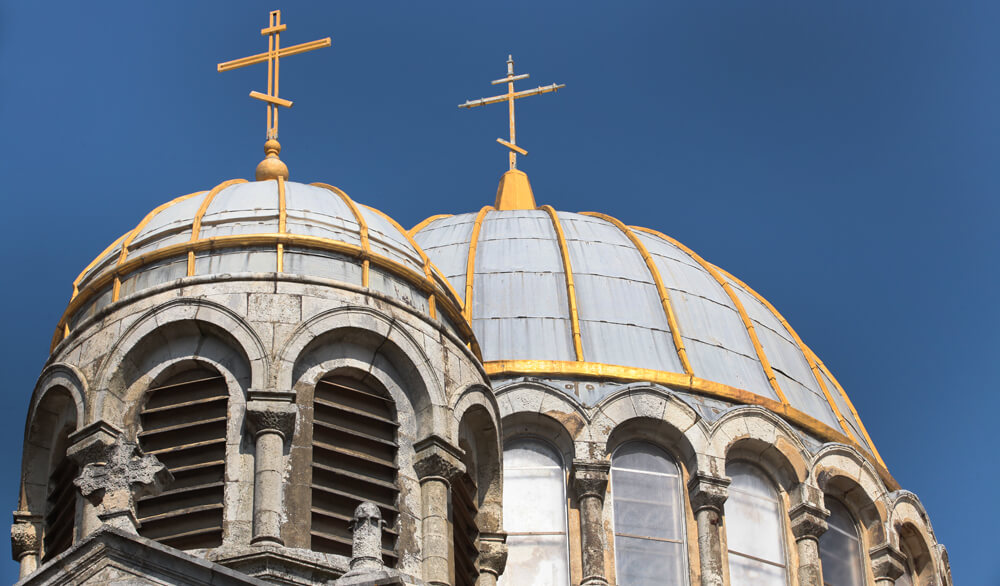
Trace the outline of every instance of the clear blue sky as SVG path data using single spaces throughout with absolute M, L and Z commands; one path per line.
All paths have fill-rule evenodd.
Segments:
M 473 3 L 385 2 L 275 3 L 6 2 L 0 11 L 3 242 L 7 267 L 3 274 L 5 411 L 0 459 L 0 505 L 16 508 L 22 428 L 29 396 L 76 275 L 90 259 L 160 202 L 237 177 L 252 178 L 264 139 L 264 108 L 246 93 L 267 88 L 263 65 L 219 75 L 215 63 L 261 51 L 268 9 L 283 8 L 286 45 L 332 35 L 334 47 L 282 61 L 282 94 L 296 105 L 282 114 L 281 139 L 293 180 L 331 182 L 409 227 L 430 214 L 471 211 L 491 202 L 507 157 L 494 138 L 507 135 L 503 106 L 466 111 L 455 107 L 466 99 L 492 95 L 509 51 L 537 84 L 566 83 L 565 91 L 519 102 L 519 142 L 532 153 L 523 162 L 539 201 L 569 211 L 594 210 L 667 232 L 747 282 L 774 303 L 845 385 L 894 476 L 924 501 L 940 541 L 948 546 L 958 585 L 1000 585 L 994 544 L 998 518 L 995 414 L 1000 404 L 995 368 L 1000 347 L 997 272 L 1000 121 L 1000 3 L 859 2 L 813 3 L 762 0 L 757 2 L 521 2 Z M 0 579 L 17 576 L 14 562 L 0 562 Z

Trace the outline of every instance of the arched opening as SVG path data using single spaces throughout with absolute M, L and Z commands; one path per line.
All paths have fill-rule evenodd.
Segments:
M 688 577 L 684 516 L 683 485 L 679 466 L 667 452 L 650 443 L 634 441 L 622 445 L 613 453 L 611 468 L 616 579 L 619 584 L 688 584 Z
M 729 487 L 729 495 L 724 505 L 730 579 L 730 586 L 787 586 L 787 558 L 785 547 L 784 513 L 781 499 L 773 482 L 757 466 L 744 462 L 727 463 L 726 472 L 732 481 Z
M 864 556 L 861 537 L 857 521 L 845 505 L 838 500 L 827 495 L 825 499 L 825 507 L 831 512 L 827 519 L 828 529 L 820 536 L 819 545 L 824 586 L 865 586 Z
M 509 550 L 507 568 L 500 578 L 499 584 L 514 586 L 526 584 L 569 585 L 569 575 L 565 473 L 563 458 L 556 449 L 545 441 L 532 437 L 520 437 L 511 440 L 505 445 L 503 470 L 504 484 L 503 498 L 504 528 L 508 535 L 507 542 Z
M 452 483 L 451 489 L 452 505 L 452 527 L 455 570 L 454 586 L 474 586 L 479 575 L 476 565 L 479 554 L 479 530 L 476 523 L 479 501 L 478 496 L 476 451 L 474 437 L 465 436 L 459 440 L 459 446 L 464 452 L 463 463 L 467 470 Z
M 899 535 L 900 549 L 905 557 L 903 575 L 895 581 L 897 586 L 931 586 L 935 584 L 934 576 L 935 572 L 932 556 L 921 533 L 914 525 L 908 523 L 896 528 Z
M 313 399 L 310 534 L 312 550 L 351 557 L 352 536 L 349 527 L 355 508 L 364 501 L 374 502 L 380 509 L 385 525 L 382 534 L 382 555 L 387 565 L 396 566 L 396 552 L 398 507 L 397 418 L 396 405 L 388 392 L 372 377 L 358 378 L 353 370 L 328 374 L 316 384 Z
M 143 452 L 156 456 L 167 468 L 175 479 L 158 495 L 141 497 L 137 504 L 137 516 L 140 522 L 139 534 L 178 549 L 212 548 L 222 545 L 224 502 L 226 440 L 229 392 L 225 378 L 216 370 L 199 363 L 185 362 L 171 367 L 172 374 L 146 391 L 139 417 L 141 430 L 137 436 Z
M 44 517 L 43 546 L 43 562 L 56 556 L 69 548 L 73 541 L 74 524 L 76 509 L 76 487 L 72 484 L 79 471 L 75 462 L 65 456 L 68 445 L 68 437 L 75 427 L 75 416 L 73 421 L 64 421 L 56 433 L 50 454 L 51 456 L 48 466 L 49 472 L 46 490 L 46 504 Z

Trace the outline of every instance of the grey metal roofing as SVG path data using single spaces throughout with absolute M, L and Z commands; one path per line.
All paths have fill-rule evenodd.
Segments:
M 459 297 L 466 294 L 470 250 L 474 243 L 471 310 L 468 314 L 486 363 L 505 361 L 549 361 L 594 363 L 690 375 L 785 403 L 868 447 L 864 435 L 839 388 L 775 312 L 743 284 L 660 233 L 620 226 L 604 216 L 554 212 L 563 232 L 573 283 L 583 357 L 575 355 L 566 269 L 553 219 L 545 209 L 496 211 L 484 210 L 477 241 L 472 243 L 477 213 L 441 217 L 422 224 L 412 236 L 453 285 Z M 665 287 L 692 373 L 686 373 L 653 274 L 627 229 L 647 251 Z M 841 426 L 833 405 L 846 422 Z M 767 362 L 776 382 L 769 381 Z M 753 343 L 755 333 L 760 349 Z

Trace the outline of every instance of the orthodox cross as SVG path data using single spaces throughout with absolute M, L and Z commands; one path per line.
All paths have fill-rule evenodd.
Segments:
M 507 77 L 492 81 L 492 85 L 497 85 L 506 82 L 508 86 L 508 93 L 492 97 L 470 100 L 458 106 L 462 108 L 470 108 L 507 101 L 509 106 L 509 127 L 510 137 L 509 142 L 497 137 L 497 142 L 509 149 L 509 162 L 511 171 L 516 169 L 516 154 L 528 155 L 527 151 L 516 144 L 515 110 L 514 101 L 521 98 L 552 92 L 565 87 L 565 84 L 552 84 L 518 92 L 514 92 L 514 82 L 529 78 L 529 74 L 514 75 L 514 62 L 510 54 L 507 61 Z
M 255 91 L 250 92 L 250 97 L 263 101 L 267 104 L 267 140 L 276 140 L 278 133 L 278 107 L 291 107 L 293 102 L 279 97 L 279 62 L 280 58 L 331 46 L 331 38 L 327 38 L 282 48 L 280 44 L 280 33 L 288 27 L 281 23 L 281 13 L 279 9 L 269 13 L 269 26 L 261 30 L 261 35 L 268 37 L 268 52 L 217 64 L 217 70 L 222 72 L 264 62 L 268 63 L 268 88 L 266 94 Z

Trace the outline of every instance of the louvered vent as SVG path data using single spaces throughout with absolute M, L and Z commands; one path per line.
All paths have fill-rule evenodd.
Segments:
M 468 474 L 464 474 L 452 485 L 453 529 L 455 560 L 455 586 L 475 586 L 479 573 L 476 567 L 479 552 L 477 542 L 479 534 L 475 521 L 477 510 L 476 499 L 477 491 L 474 483 Z
M 397 558 L 395 551 L 398 488 L 396 484 L 397 474 L 396 412 L 394 403 L 386 393 L 369 387 L 353 379 L 329 377 L 317 383 L 314 399 L 312 469 L 311 546 L 313 550 L 350 556 L 352 539 L 349 523 L 358 504 L 366 500 L 376 503 L 380 508 L 385 524 L 383 532 L 383 556 L 387 565 L 394 566 Z
M 75 499 L 76 491 L 73 481 L 77 474 L 77 467 L 70 459 L 63 457 L 50 476 L 48 484 L 46 511 L 44 518 L 44 560 L 48 560 L 66 550 L 72 543 L 76 503 Z
M 141 413 L 142 431 L 139 435 L 140 445 L 145 452 L 156 456 L 173 473 L 174 481 L 158 496 L 142 498 L 138 504 L 141 535 L 180 549 L 217 548 L 222 542 L 225 452 L 227 423 L 228 390 L 224 378 L 213 370 L 199 369 L 186 372 L 172 378 L 161 386 L 149 390 L 146 403 Z

